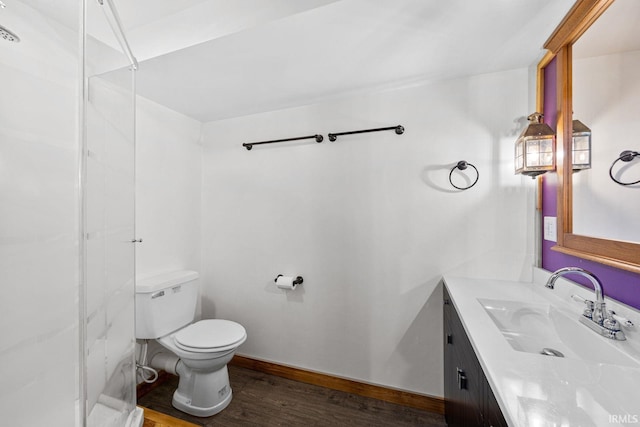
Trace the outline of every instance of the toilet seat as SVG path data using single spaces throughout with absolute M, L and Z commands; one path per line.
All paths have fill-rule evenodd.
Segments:
M 174 336 L 174 342 L 177 347 L 185 351 L 200 353 L 217 352 L 234 349 L 246 340 L 246 332 L 243 326 L 235 322 L 221 319 L 205 319 L 192 324 L 177 332 Z

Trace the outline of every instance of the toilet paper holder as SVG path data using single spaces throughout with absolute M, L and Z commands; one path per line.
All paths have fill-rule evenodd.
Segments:
M 293 285 L 298 285 L 303 283 L 303 277 L 299 276 L 297 276 L 295 280 L 294 278 Z M 277 275 L 273 282 L 277 282 L 278 278 L 283 276 L 284 275 L 281 274 Z

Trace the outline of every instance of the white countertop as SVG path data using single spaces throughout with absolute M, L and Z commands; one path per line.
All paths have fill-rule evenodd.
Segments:
M 568 298 L 573 293 L 594 300 L 592 291 L 563 279 L 558 280 L 555 291 L 543 287 L 549 273 L 536 269 L 533 283 L 445 276 L 444 280 L 453 302 L 507 422 L 511 426 L 595 427 L 612 426 L 640 426 L 640 336 L 639 329 L 640 315 L 638 311 L 606 299 L 607 307 L 632 320 L 636 326 L 625 330 L 627 341 L 612 341 L 593 332 L 593 340 L 603 340 L 623 351 L 637 361 L 637 366 L 619 366 L 573 359 L 552 357 L 514 350 L 508 343 L 479 302 L 477 298 L 547 303 L 578 320 L 584 306 Z

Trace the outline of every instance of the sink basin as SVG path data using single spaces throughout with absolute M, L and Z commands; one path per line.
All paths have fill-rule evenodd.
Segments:
M 578 359 L 592 362 L 637 367 L 640 363 L 622 351 L 606 338 L 600 336 L 574 318 L 569 317 L 549 304 L 517 301 L 486 299 L 477 299 L 501 333 L 514 350 L 531 353 L 542 354 L 543 349 L 553 350 L 546 353 L 560 352 L 565 358 Z

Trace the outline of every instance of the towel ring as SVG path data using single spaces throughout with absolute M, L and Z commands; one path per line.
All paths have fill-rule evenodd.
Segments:
M 463 160 L 460 160 L 451 170 L 449 176 L 449 180 L 452 186 L 457 189 L 462 190 L 466 190 L 474 186 L 478 182 L 479 178 L 479 173 L 477 169 L 474 165 Z M 469 166 L 473 168 L 476 173 L 476 177 L 473 183 L 466 187 L 460 187 L 455 185 L 452 181 L 452 175 L 455 169 L 466 170 Z
M 624 150 L 620 155 L 612 164 L 609 170 L 609 175 L 612 180 L 620 185 L 626 186 L 633 185 L 640 183 L 640 180 L 632 182 L 624 182 L 620 181 L 614 177 L 613 173 L 613 169 L 616 163 L 620 161 L 627 162 L 631 162 L 635 157 L 640 156 L 639 152 L 628 150 Z

